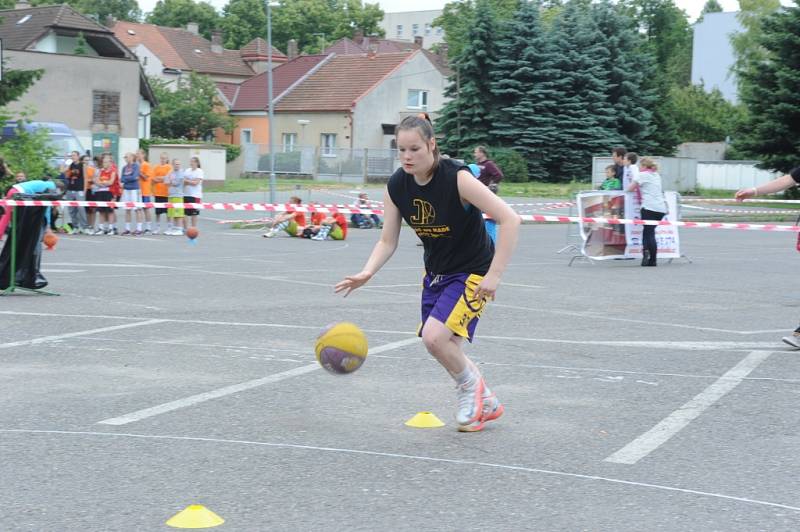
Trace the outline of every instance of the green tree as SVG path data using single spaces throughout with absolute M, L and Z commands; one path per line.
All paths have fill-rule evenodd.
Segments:
M 619 4 L 624 13 L 634 21 L 640 33 L 645 38 L 646 48 L 654 58 L 655 64 L 653 74 L 647 79 L 647 87 L 656 91 L 657 102 L 653 109 L 654 129 L 653 133 L 654 149 L 656 154 L 672 154 L 679 141 L 677 131 L 671 117 L 674 110 L 670 95 L 673 86 L 689 86 L 691 79 L 691 60 L 693 35 L 686 13 L 674 5 L 673 0 L 620 0 Z
M 211 136 L 216 128 L 222 128 L 230 134 L 234 125 L 234 119 L 217 111 L 216 89 L 212 80 L 206 76 L 193 73 L 187 78 L 181 78 L 174 89 L 161 79 L 149 78 L 159 104 L 152 112 L 151 135 L 166 138 L 185 138 L 191 140 L 200 140 Z
M 748 111 L 747 122 L 742 129 L 743 133 L 735 144 L 739 150 L 761 160 L 764 168 L 787 172 L 800 162 L 800 102 L 800 58 L 800 3 L 796 0 L 794 6 L 777 11 L 763 19 L 755 45 L 761 52 L 747 57 L 741 69 L 740 96 Z
M 672 86 L 670 97 L 673 111 L 672 116 L 680 142 L 718 142 L 734 136 L 745 117 L 744 109 L 727 101 L 717 88 L 707 93 L 701 85 L 691 85 L 684 87 Z
M 383 36 L 384 32 L 379 25 L 385 14 L 376 2 L 363 4 L 358 0 L 282 0 L 279 6 L 273 9 L 273 41 L 279 49 L 285 49 L 289 40 L 295 38 L 298 42 L 299 49 L 307 53 L 318 53 L 325 45 L 344 37 L 352 37 L 355 29 L 359 29 L 367 36 L 374 35 Z
M 60 4 L 68 4 L 76 10 L 84 15 L 91 16 L 102 24 L 110 15 L 119 20 L 124 20 L 138 22 L 141 18 L 142 13 L 136 0 L 39 0 L 32 0 L 30 4 L 34 6 Z
M 472 39 L 473 26 L 476 15 L 476 0 L 457 0 L 445 4 L 442 14 L 433 21 L 433 25 L 443 29 L 448 48 L 449 57 L 455 57 L 461 54 L 463 50 Z M 496 25 L 512 18 L 519 6 L 520 0 L 492 0 L 491 4 Z M 492 39 L 496 40 L 497 36 L 493 34 Z
M 504 146 L 513 146 L 527 164 L 527 176 L 535 180 L 550 179 L 550 169 L 556 165 L 551 149 L 553 142 L 558 136 L 558 109 L 554 100 L 556 81 L 561 74 L 555 67 L 555 57 L 547 33 L 540 20 L 540 6 L 535 2 L 524 2 L 508 23 L 498 44 L 503 52 L 493 65 L 491 72 L 491 88 L 495 109 L 492 133 Z
M 724 11 L 722 7 L 717 0 L 707 0 L 701 12 L 698 22 L 703 20 L 704 15 L 711 13 L 719 13 Z
M 740 0 L 740 10 L 736 16 L 742 26 L 743 30 L 732 35 L 731 40 L 736 59 L 732 70 L 737 77 L 737 84 L 746 69 L 750 65 L 757 65 L 761 62 L 766 60 L 768 53 L 761 43 L 762 37 L 762 21 L 771 14 L 779 10 L 781 6 L 779 0 Z
M 644 40 L 638 33 L 632 20 L 622 14 L 617 7 L 606 0 L 592 6 L 592 15 L 598 26 L 603 46 L 609 52 L 604 68 L 608 76 L 608 83 L 606 89 L 608 104 L 612 110 L 615 124 L 613 128 L 619 134 L 621 143 L 629 149 L 640 153 L 651 152 L 655 147 L 653 139 L 654 129 L 653 109 L 657 103 L 657 94 L 650 81 L 654 74 L 655 69 L 653 58 L 645 46 Z
M 224 33 L 224 46 L 229 49 L 239 49 L 257 37 L 267 38 L 267 22 L 265 6 L 263 0 L 232 0 L 223 8 L 222 19 L 220 25 Z
M 212 5 L 205 1 L 196 2 L 192 0 L 158 0 L 152 11 L 146 16 L 146 21 L 152 24 L 169 27 L 186 27 L 187 23 L 194 22 L 198 24 L 200 33 L 207 39 L 211 39 L 211 32 L 217 28 L 221 21 L 220 15 Z
M 49 171 L 48 159 L 53 155 L 46 142 L 47 132 L 41 130 L 30 133 L 21 128 L 17 137 L 5 142 L 0 150 L 3 156 L 13 171 L 25 171 L 27 175 L 39 177 Z M 21 123 L 27 120 L 28 112 L 12 113 L 6 106 L 22 97 L 33 84 L 40 79 L 43 74 L 43 70 L 24 70 L 6 69 L 4 64 L 3 80 L 0 84 L 0 123 L 5 123 L 10 120 L 16 120 Z M 13 177 L 8 175 L 5 182 L 0 181 L 0 188 L 6 189 Z
M 487 144 L 493 127 L 492 121 L 493 111 L 490 81 L 487 74 L 495 63 L 498 55 L 498 50 L 495 38 L 497 29 L 490 0 L 477 0 L 475 13 L 472 24 L 471 39 L 452 62 L 451 67 L 455 72 L 445 93 L 450 99 L 441 110 L 441 114 L 436 123 L 437 130 L 444 136 L 442 146 L 445 151 L 456 154 L 461 154 L 470 150 L 477 144 Z
M 552 179 L 563 180 L 581 179 L 590 176 L 592 156 L 606 153 L 621 141 L 616 129 L 616 119 L 607 95 L 609 76 L 606 66 L 612 58 L 604 45 L 603 38 L 594 19 L 588 2 L 573 1 L 566 4 L 554 23 L 552 35 L 552 46 L 557 51 L 555 67 L 560 73 L 556 81 L 553 100 L 558 110 L 558 135 L 553 141 L 552 154 L 558 165 L 549 168 Z

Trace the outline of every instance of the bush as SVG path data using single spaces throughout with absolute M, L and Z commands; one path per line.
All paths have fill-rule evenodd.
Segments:
M 139 148 L 149 152 L 149 147 L 153 144 L 200 144 L 220 146 L 226 149 L 226 162 L 229 163 L 238 158 L 241 153 L 241 147 L 237 145 L 229 144 L 198 141 L 183 139 L 169 139 L 157 137 L 151 137 L 151 138 L 139 140 Z

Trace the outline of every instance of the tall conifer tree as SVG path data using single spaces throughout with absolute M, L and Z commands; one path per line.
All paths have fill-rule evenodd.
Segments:
M 736 147 L 762 161 L 765 168 L 786 172 L 800 163 L 800 80 L 800 4 L 800 0 L 795 0 L 795 6 L 786 8 L 771 15 L 764 20 L 758 42 L 763 51 L 763 58 L 754 57 L 748 60 L 740 71 L 740 95 L 748 110 L 749 118 L 740 141 L 736 143 Z
M 445 94 L 451 99 L 442 109 L 441 115 L 436 122 L 437 132 L 443 135 L 442 148 L 453 155 L 462 154 L 470 150 L 477 144 L 491 144 L 490 132 L 492 128 L 492 96 L 490 88 L 490 70 L 497 57 L 497 28 L 490 0 L 477 0 L 476 4 L 475 15 L 469 40 L 460 54 L 452 61 L 451 68 L 454 73 Z

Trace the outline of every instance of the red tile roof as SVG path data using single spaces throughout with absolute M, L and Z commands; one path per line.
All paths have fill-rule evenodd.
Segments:
M 277 99 L 294 84 L 325 61 L 331 61 L 332 57 L 324 55 L 309 55 L 297 57 L 293 60 L 273 68 L 273 97 Z M 257 110 L 262 111 L 268 109 L 267 82 L 267 73 L 262 73 L 243 82 L 239 87 L 238 92 L 232 101 L 231 111 L 248 111 Z M 222 88 L 218 82 L 217 87 L 227 95 L 226 90 L 230 92 L 230 88 Z
M 276 104 L 276 111 L 328 111 L 351 110 L 356 100 L 371 91 L 377 84 L 411 58 L 416 52 L 404 52 L 370 55 L 345 55 L 335 56 L 302 82 Z
M 345 37 L 334 43 L 323 51 L 323 53 L 335 53 L 338 55 L 355 55 L 367 53 L 372 50 L 379 54 L 401 52 L 408 52 L 416 50 L 421 50 L 440 72 L 446 77 L 450 76 L 452 72 L 442 57 L 422 47 L 414 42 L 408 41 L 402 41 L 369 37 L 364 37 L 360 44 L 352 39 Z
M 240 54 L 243 59 L 259 59 L 266 60 L 268 56 L 268 47 L 267 43 L 263 38 L 257 37 L 240 49 Z M 272 49 L 273 61 L 281 62 L 286 62 L 289 58 L 273 46 Z
M 266 60 L 266 43 L 261 39 L 255 39 L 242 50 L 224 50 L 220 53 L 213 52 L 210 41 L 185 29 L 164 27 L 150 24 L 141 24 L 117 20 L 113 28 L 115 35 L 131 49 L 142 43 L 159 58 L 165 67 L 193 71 L 205 74 L 227 75 L 241 77 L 251 77 L 255 72 L 244 59 L 256 60 L 261 58 L 256 54 L 263 52 Z M 273 60 L 277 62 L 286 61 L 286 56 L 273 47 Z
M 228 108 L 230 108 L 235 100 L 241 86 L 242 85 L 238 83 L 224 82 L 216 82 L 216 86 L 226 101 L 225 103 Z

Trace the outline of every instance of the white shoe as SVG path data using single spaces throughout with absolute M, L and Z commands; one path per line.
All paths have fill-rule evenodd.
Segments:
M 472 382 L 468 382 L 461 385 L 457 386 L 458 408 L 456 415 L 456 420 L 459 425 L 468 425 L 478 420 L 482 413 L 483 400 L 482 396 L 485 385 L 482 376 L 475 374 Z
M 152 235 L 158 235 L 160 234 L 160 230 L 157 228 L 152 231 Z

